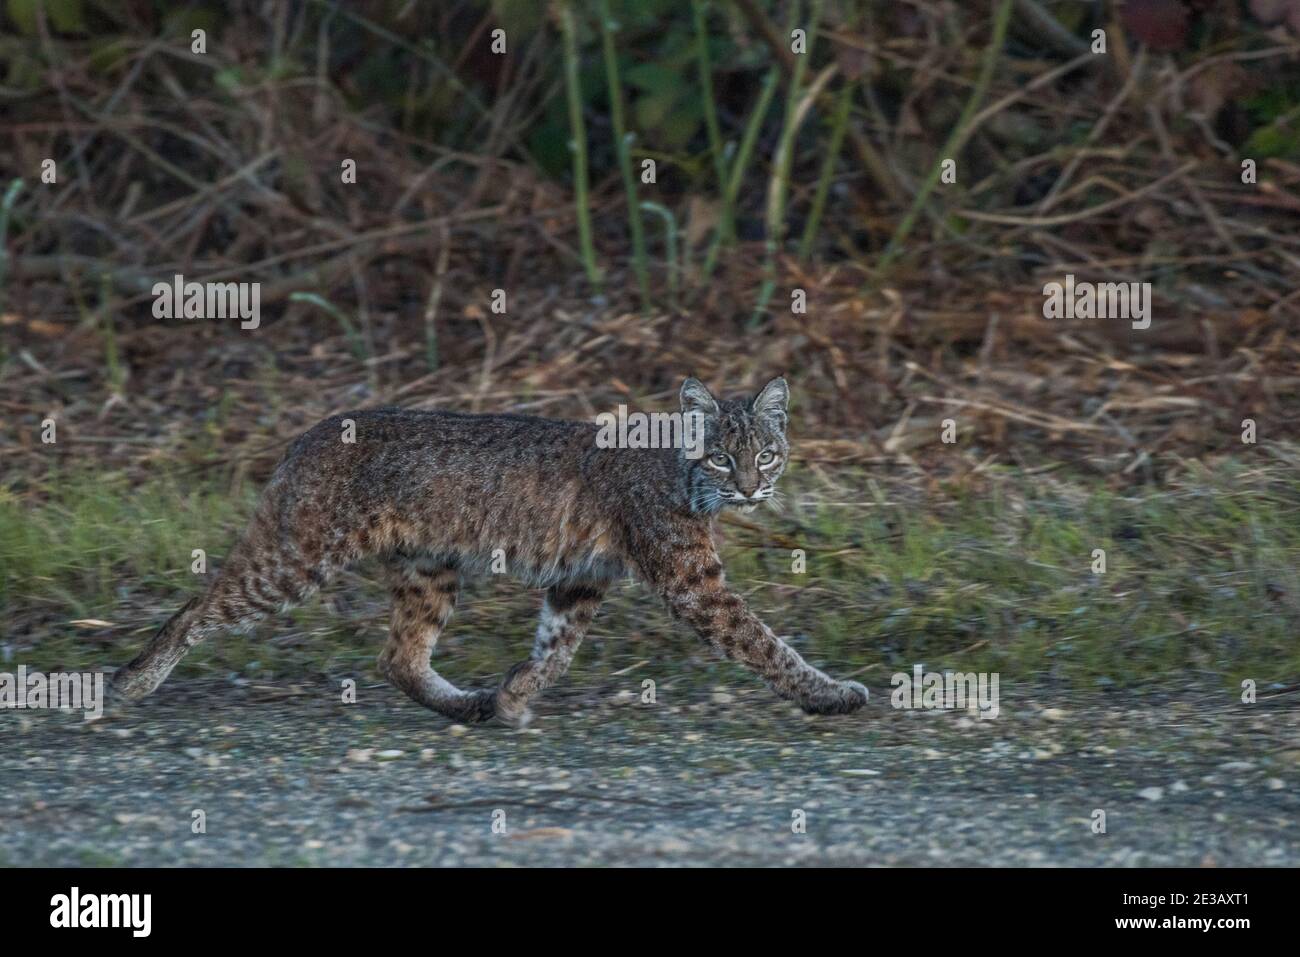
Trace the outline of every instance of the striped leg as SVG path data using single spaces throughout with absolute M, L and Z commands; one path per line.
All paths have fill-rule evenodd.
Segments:
M 133 702 L 152 693 L 191 649 L 218 631 L 245 631 L 262 618 L 299 603 L 324 584 L 332 568 L 320 560 L 308 562 L 297 549 L 276 548 L 264 528 L 255 522 L 248 535 L 236 545 L 222 570 L 204 595 L 191 599 L 165 623 L 139 655 L 112 675 L 112 693 Z
M 559 680 L 567 671 L 604 595 L 606 584 L 600 582 L 557 586 L 547 591 L 531 657 L 511 668 L 496 695 L 495 706 L 496 716 L 508 724 L 525 725 L 529 717 L 527 705 L 530 698 Z
M 379 657 L 379 668 L 386 678 L 415 701 L 453 720 L 471 722 L 483 721 L 491 718 L 493 691 L 466 692 L 456 687 L 432 669 L 430 659 L 438 639 L 452 615 L 459 586 L 459 574 L 454 568 L 422 558 L 395 557 L 386 561 L 393 601 L 390 636 Z

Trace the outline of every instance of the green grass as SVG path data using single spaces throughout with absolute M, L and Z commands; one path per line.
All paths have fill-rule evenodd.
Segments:
M 734 555 L 728 565 L 732 581 L 747 577 L 822 589 L 804 615 L 790 614 L 790 626 L 801 622 L 823 654 L 851 667 L 883 660 L 891 668 L 922 662 L 930 669 L 983 670 L 1083 685 L 1124 685 L 1156 678 L 1209 674 L 1223 680 L 1290 681 L 1300 674 L 1300 573 L 1300 486 L 1295 481 L 1239 485 L 1233 472 L 1204 477 L 1196 487 L 1119 498 L 1100 488 L 1087 494 L 1046 495 L 1008 476 L 1009 494 L 954 500 L 946 507 L 926 512 L 901 508 L 812 508 L 798 536 L 814 547 L 856 542 L 862 547 L 819 560 L 810 550 L 806 576 L 790 575 L 788 552 Z M 1092 573 L 1092 550 L 1106 551 L 1106 572 Z
M 1295 481 L 1230 467 L 1173 490 L 1120 495 L 1082 484 L 1045 484 L 1002 474 L 991 492 L 952 496 L 922 508 L 892 504 L 849 476 L 837 475 L 837 483 L 864 488 L 853 503 L 794 474 L 786 479 L 792 506 L 782 515 L 750 515 L 774 536 L 728 527 L 724 552 L 729 578 L 764 619 L 817 663 L 878 685 L 920 661 L 929 669 L 998 671 L 1003 681 L 1048 682 L 1090 687 L 1159 682 L 1292 683 L 1300 676 L 1300 484 Z M 50 670 L 117 664 L 129 657 L 183 600 L 204 586 L 190 570 L 192 548 L 206 549 L 211 575 L 251 511 L 255 490 L 231 496 L 222 486 L 157 479 L 135 486 L 119 476 L 65 475 L 35 496 L 0 487 L 0 612 L 15 661 Z M 304 673 L 369 674 L 386 626 L 385 594 L 365 565 L 312 602 L 247 636 L 227 636 L 208 642 L 184 663 L 181 674 L 286 678 Z M 575 681 L 601 683 L 613 672 L 649 658 L 645 677 L 733 684 L 734 666 L 717 660 L 670 620 L 643 588 L 615 588 L 575 666 Z M 450 677 L 467 684 L 503 669 L 527 653 L 538 597 L 510 582 L 472 584 L 439 651 Z M 1107 571 L 1099 576 L 1091 569 L 1093 548 L 1106 549 Z M 807 552 L 807 572 L 793 573 L 790 548 Z M 75 619 L 106 619 L 112 628 L 72 626 Z
M 20 499 L 12 489 L 0 487 L 0 608 L 10 613 L 36 605 L 54 606 L 78 617 L 101 616 L 123 589 L 156 592 L 190 587 L 197 577 L 190 573 L 191 549 L 201 548 L 218 557 L 251 507 L 252 493 L 234 498 L 214 487 L 184 488 L 172 481 L 156 481 L 133 488 L 120 477 L 78 473 L 48 480 L 44 499 L 35 505 Z

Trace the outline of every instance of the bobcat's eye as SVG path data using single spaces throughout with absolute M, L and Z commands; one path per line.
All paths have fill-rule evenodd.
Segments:
M 756 461 L 760 467 L 766 466 L 772 464 L 775 460 L 775 454 L 770 450 L 764 450 L 757 456 Z
M 730 458 L 726 453 L 720 452 L 715 452 L 709 458 L 709 463 L 715 467 L 722 469 L 728 469 L 730 465 Z

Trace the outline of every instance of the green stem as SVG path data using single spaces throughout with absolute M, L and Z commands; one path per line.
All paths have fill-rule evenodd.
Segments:
M 795 119 L 807 64 L 812 55 L 822 8 L 823 0 L 813 0 L 805 52 L 797 57 L 788 90 L 782 133 L 777 152 L 778 166 L 774 172 L 775 184 L 770 193 L 767 214 L 764 266 L 764 280 L 747 328 L 753 329 L 761 322 L 776 285 L 776 256 L 785 235 L 785 211 L 797 126 Z
M 649 308 L 651 300 L 644 234 L 637 195 L 636 182 L 632 169 L 628 134 L 626 133 L 616 51 L 613 38 L 614 23 L 610 17 L 607 0 L 597 0 L 597 7 L 601 28 L 603 49 L 611 110 L 611 121 L 616 139 L 617 153 L 627 199 L 629 226 L 632 238 L 634 265 L 640 290 L 643 310 Z
M 125 373 L 121 363 L 112 318 L 112 285 L 110 277 L 106 273 L 100 275 L 100 305 L 93 315 L 101 333 L 105 355 L 105 366 L 111 395 L 125 396 Z
M 779 67 L 773 66 L 765 77 L 759 97 L 745 130 L 740 147 L 737 152 L 723 198 L 723 210 L 711 241 L 702 270 L 702 277 L 707 279 L 713 271 L 721 247 L 726 238 L 725 222 L 730 218 L 733 222 L 735 202 L 744 179 L 755 144 L 776 89 L 780 74 Z
M 696 37 L 697 62 L 705 120 L 717 182 L 717 187 L 720 195 L 725 191 L 727 180 L 726 164 L 714 97 L 711 72 L 712 68 L 708 48 L 708 32 L 704 0 L 692 0 L 692 8 Z M 734 238 L 734 223 L 725 217 L 732 210 L 723 207 L 723 225 L 728 242 Z
M 572 8 L 569 2 L 561 2 L 558 9 L 563 41 L 566 90 L 571 131 L 571 148 L 573 152 L 573 169 L 575 184 L 575 209 L 578 225 L 582 258 L 589 282 L 599 289 L 602 282 L 601 273 L 596 263 L 590 219 L 588 196 L 587 147 L 578 69 L 576 30 Z
M 667 272 L 672 305 L 676 310 L 679 306 L 678 294 L 680 286 L 679 277 L 682 270 L 678 255 L 677 228 L 674 216 L 670 210 L 660 204 L 648 201 L 643 201 L 640 208 L 658 215 L 663 219 L 665 226 L 665 239 L 666 249 L 665 256 L 668 266 Z
M 24 185 L 23 179 L 17 178 L 10 183 L 0 203 L 0 312 L 4 303 L 8 267 L 7 234 L 12 209 Z
M 801 259 L 807 259 L 812 249 L 819 227 L 835 166 L 844 138 L 852 101 L 853 86 L 851 82 L 846 82 L 840 92 L 832 122 L 832 133 L 809 215 L 801 241 L 798 254 Z
M 1001 0 L 996 12 L 992 39 L 984 52 L 980 73 L 962 112 L 924 183 L 914 199 L 907 213 L 896 229 L 877 265 L 877 272 L 882 271 L 900 255 L 903 243 L 911 231 L 930 194 L 939 181 L 944 159 L 956 158 L 970 133 L 967 128 L 986 94 L 1002 48 L 1004 44 L 1014 0 Z
M 314 293 L 300 292 L 294 292 L 289 295 L 290 301 L 310 303 L 324 310 L 339 322 L 349 343 L 352 352 L 357 359 L 363 361 L 371 357 L 370 352 L 364 340 L 348 317 L 344 312 L 324 298 Z

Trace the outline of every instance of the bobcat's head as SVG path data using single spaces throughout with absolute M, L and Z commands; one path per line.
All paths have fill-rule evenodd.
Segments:
M 683 414 L 699 413 L 703 424 L 703 455 L 696 459 L 684 458 L 692 510 L 715 513 L 724 507 L 735 507 L 748 512 L 774 496 L 776 484 L 788 460 L 789 446 L 785 435 L 789 392 L 784 377 L 771 380 L 753 399 L 719 400 L 696 378 L 687 378 L 679 391 Z

